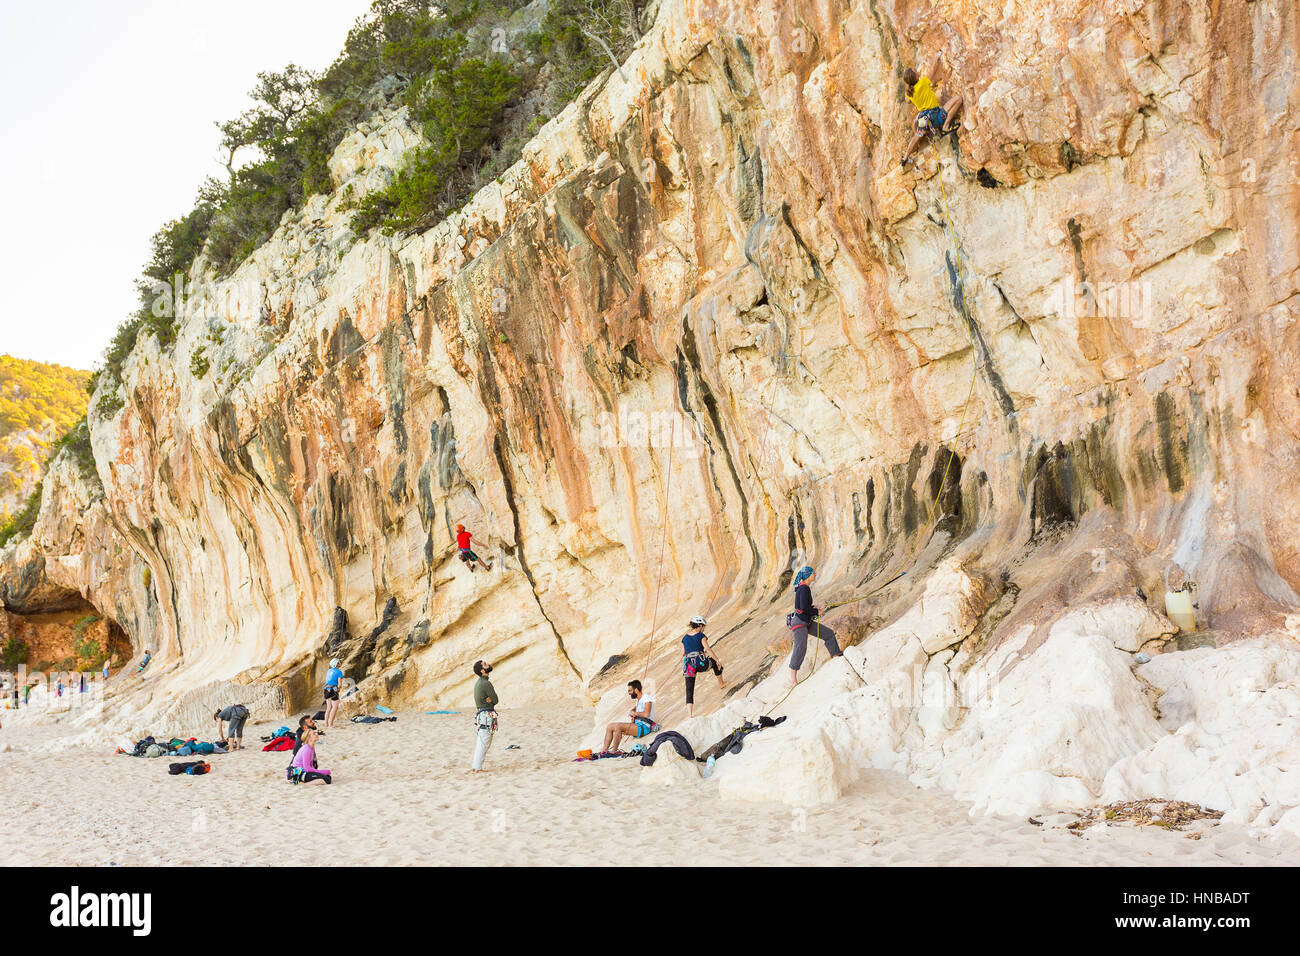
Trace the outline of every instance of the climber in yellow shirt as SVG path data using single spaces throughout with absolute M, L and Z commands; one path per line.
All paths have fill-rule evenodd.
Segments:
M 906 87 L 906 97 L 917 110 L 916 131 L 903 156 L 902 165 L 906 167 L 923 139 L 929 136 L 944 135 L 955 126 L 956 115 L 962 106 L 962 95 L 955 95 L 941 106 L 931 78 L 936 77 L 941 66 L 942 52 L 936 55 L 932 68 L 928 74 L 920 75 L 912 68 L 906 69 L 903 76 Z

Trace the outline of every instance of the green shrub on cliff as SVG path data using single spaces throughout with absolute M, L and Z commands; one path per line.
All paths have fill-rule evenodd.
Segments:
M 19 638 L 11 636 L 0 650 L 0 669 L 8 671 L 14 671 L 21 665 L 25 663 L 29 652 L 27 644 Z
M 318 76 L 290 63 L 283 71 L 260 73 L 250 95 L 252 106 L 238 117 L 218 124 L 226 157 L 227 180 L 204 183 L 193 211 L 165 226 L 153 239 L 153 254 L 138 283 L 142 304 L 117 330 L 89 387 L 104 386 L 94 412 L 112 416 L 125 405 L 120 390 L 123 366 L 141 335 L 154 335 L 164 348 L 174 340 L 181 287 L 174 277 L 186 275 L 200 253 L 219 275 L 228 274 L 274 233 L 284 214 L 313 194 L 332 189 L 327 162 L 342 139 L 375 110 L 396 102 L 407 106 L 427 142 L 412 151 L 388 187 L 361 200 L 352 221 L 355 231 L 422 229 L 453 210 L 517 159 L 527 138 L 603 70 L 623 60 L 639 37 L 647 0 L 553 0 L 539 30 L 513 49 L 504 26 L 528 0 L 377 0 L 356 23 L 335 62 Z
M 549 92 L 553 107 L 559 108 L 571 101 L 604 70 L 624 60 L 641 35 L 641 20 L 647 4 L 644 0 L 554 0 L 543 19 L 540 30 L 528 37 L 529 50 L 549 63 L 554 71 L 555 83 Z
M 78 668 L 84 670 L 96 670 L 101 667 L 107 658 L 107 653 L 97 640 L 86 638 L 75 641 L 74 650 Z M 92 616 L 89 618 L 92 622 L 99 619 Z
M 43 487 L 43 482 L 38 482 L 35 489 L 28 498 L 24 506 L 10 521 L 0 528 L 0 548 L 5 547 L 8 543 L 16 538 L 26 537 L 33 529 L 38 515 Z
M 430 145 L 417 149 L 387 189 L 366 197 L 352 225 L 359 232 L 381 225 L 387 232 L 430 224 L 467 195 L 464 187 L 477 170 L 476 163 L 490 139 L 500 131 L 502 116 L 523 81 L 503 60 L 466 55 L 468 40 L 463 33 L 452 32 L 448 35 L 426 38 L 402 51 L 407 57 L 420 60 L 420 71 L 404 97 Z

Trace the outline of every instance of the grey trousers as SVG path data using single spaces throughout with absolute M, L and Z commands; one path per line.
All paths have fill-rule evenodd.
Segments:
M 493 736 L 490 717 L 485 724 L 480 723 L 476 715 L 477 733 L 477 739 L 473 762 L 473 770 L 482 770 L 484 761 L 491 744 Z
M 827 626 L 815 621 L 810 624 L 803 624 L 791 629 L 793 638 L 793 645 L 789 665 L 792 670 L 800 670 L 806 654 L 808 637 L 810 633 L 824 642 L 831 657 L 838 656 L 841 652 L 838 645 L 835 632 Z

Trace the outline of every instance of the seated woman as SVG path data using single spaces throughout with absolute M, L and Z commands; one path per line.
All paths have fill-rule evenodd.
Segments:
M 291 783 L 313 785 L 333 783 L 330 770 L 323 770 L 317 767 L 315 748 L 320 734 L 314 729 L 304 728 L 301 745 L 287 771 L 287 777 Z

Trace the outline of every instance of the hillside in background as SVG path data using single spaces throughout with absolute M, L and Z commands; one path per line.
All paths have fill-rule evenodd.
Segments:
M 40 480 L 41 474 L 58 441 L 85 415 L 87 403 L 86 385 L 89 372 L 0 354 L 0 529 L 4 529 L 22 509 Z

